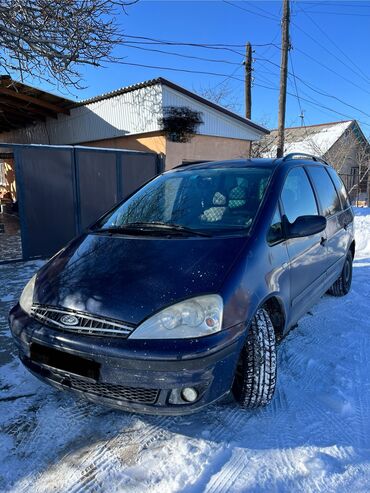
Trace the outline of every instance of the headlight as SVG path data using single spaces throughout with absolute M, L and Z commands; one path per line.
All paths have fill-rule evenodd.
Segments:
M 218 295 L 206 295 L 193 298 L 173 305 L 163 310 L 145 321 L 130 335 L 129 339 L 175 339 L 200 337 L 212 334 L 221 330 L 222 323 L 223 305 L 222 298 Z
M 33 300 L 34 286 L 35 286 L 36 274 L 35 274 L 27 284 L 23 290 L 19 302 L 22 309 L 24 311 L 29 314 L 31 310 Z

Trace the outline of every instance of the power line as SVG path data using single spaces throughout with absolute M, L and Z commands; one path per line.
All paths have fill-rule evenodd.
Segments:
M 308 33 L 296 23 L 292 21 L 292 24 L 299 30 L 303 33 L 313 41 L 319 46 L 332 56 L 343 65 L 345 66 L 347 70 L 352 70 L 341 58 L 334 54 L 325 46 L 321 43 L 315 38 Z M 363 90 L 364 90 L 362 87 L 357 85 L 357 87 Z M 354 85 L 355 85 L 353 81 L 350 82 Z M 366 90 L 365 90 L 365 92 L 370 92 Z
M 347 3 L 340 1 L 342 2 L 336 2 L 335 5 L 337 7 L 348 7 L 352 8 L 355 7 L 359 7 L 370 8 L 370 5 L 362 1 L 356 2 Z M 305 1 L 305 4 L 315 6 L 322 6 L 326 7 L 331 6 L 333 5 L 333 1 L 324 2 L 312 1 Z
M 370 91 L 361 86 L 352 80 L 351 80 L 340 74 L 333 69 L 321 63 L 317 60 L 301 50 L 297 50 L 315 62 L 329 71 L 333 73 L 344 80 L 350 84 L 367 93 L 370 94 Z M 304 34 L 310 38 L 314 42 L 319 46 L 326 51 L 349 70 L 351 70 L 349 66 L 343 60 L 333 53 L 321 43 L 302 28 L 294 22 L 292 20 L 292 24 Z M 240 6 L 226 0 L 223 1 L 241 10 L 250 11 Z M 363 80 L 363 78 L 357 73 L 355 74 Z M 367 78 L 366 83 L 368 84 L 369 80 Z
M 235 68 L 231 74 L 226 77 L 221 81 L 219 82 L 214 86 L 213 85 L 213 89 L 215 89 L 226 82 L 226 81 L 232 79 L 235 74 L 242 66 L 242 64 L 240 64 L 240 66 Z M 237 80 L 239 80 L 238 78 Z
M 359 76 L 368 84 L 370 81 L 369 77 L 365 74 L 359 66 L 342 50 L 340 46 L 336 44 L 332 38 L 328 36 L 328 35 L 307 12 L 306 13 L 303 9 L 299 8 L 299 10 L 305 14 L 308 18 L 316 27 L 332 44 L 351 64 L 356 69 Z
M 152 69 L 163 70 L 173 71 L 178 72 L 193 73 L 205 75 L 209 75 L 222 77 L 231 78 L 235 80 L 242 81 L 244 82 L 244 80 L 227 74 L 214 72 L 202 71 L 187 69 L 183 69 L 172 67 L 168 67 L 153 65 L 143 64 L 130 62 L 118 61 L 117 63 L 124 65 L 134 66 Z
M 141 46 L 135 46 L 130 44 L 124 44 L 125 48 L 132 48 L 144 51 L 161 53 L 162 54 L 175 56 L 183 58 L 199 60 L 202 61 L 213 62 L 232 65 L 240 65 L 240 63 L 234 62 L 227 60 L 213 59 L 211 58 L 201 57 L 193 55 L 189 55 L 162 50 L 157 49 L 153 48 L 148 48 Z
M 263 17 L 267 19 L 275 21 L 279 21 L 278 17 L 275 16 L 270 14 L 267 15 L 256 12 L 241 6 L 233 3 L 227 0 L 223 0 L 223 2 L 241 10 L 245 11 L 254 15 L 259 15 L 257 16 Z
M 318 14 L 334 15 L 345 16 L 350 17 L 351 16 L 370 17 L 370 14 L 365 13 L 345 12 L 337 12 L 323 11 L 319 10 L 321 11 L 304 11 L 305 13 Z
M 290 51 L 289 56 L 289 60 L 291 65 L 293 77 L 295 90 L 298 102 L 298 104 L 301 114 L 303 114 L 303 111 L 299 95 L 298 90 L 294 68 L 292 56 Z
M 295 50 L 301 53 L 306 57 L 313 61 L 320 66 L 324 68 L 328 71 L 334 74 L 344 80 L 351 85 L 354 86 L 370 95 L 370 91 L 367 90 L 357 84 L 352 80 L 347 78 L 336 71 L 330 67 L 322 63 L 304 51 L 298 48 L 295 48 Z
M 357 111 L 370 118 L 370 114 L 357 107 L 350 104 L 338 97 L 321 90 L 322 89 L 316 87 L 302 78 L 298 76 L 291 72 L 289 72 L 289 75 L 292 75 L 294 79 L 298 80 L 307 87 L 314 92 L 321 95 L 335 100 L 348 107 Z M 273 62 L 267 59 L 263 60 L 277 67 L 279 67 L 278 63 Z M 261 58 L 255 59 L 260 63 Z M 276 75 L 272 73 L 272 71 L 271 74 Z
M 125 34 L 124 33 L 123 37 L 128 38 L 144 40 L 144 42 L 149 41 L 152 43 L 147 43 L 137 42 L 143 44 L 163 44 L 170 45 L 187 46 L 205 48 L 221 48 L 225 47 L 244 48 L 245 44 L 239 44 L 217 43 L 199 43 L 178 41 L 166 40 L 161 39 L 142 36 L 137 36 Z M 268 46 L 272 45 L 278 48 L 278 45 L 274 45 L 274 43 L 264 43 L 260 44 L 253 44 L 260 47 Z M 129 43 L 133 43 L 133 41 L 129 41 Z
M 315 106 L 321 108 L 323 108 L 333 113 L 337 114 L 350 120 L 354 120 L 353 116 L 348 115 L 337 111 L 320 103 L 316 103 L 311 99 L 300 97 L 301 101 L 304 101 L 310 103 Z M 259 87 L 270 90 L 278 91 L 279 89 L 275 87 L 273 87 L 267 86 L 256 83 L 254 84 L 258 87 Z M 363 125 L 368 126 L 370 127 L 370 123 L 367 123 L 357 119 L 356 120 Z M 295 94 L 288 91 L 286 92 L 291 96 L 296 98 Z

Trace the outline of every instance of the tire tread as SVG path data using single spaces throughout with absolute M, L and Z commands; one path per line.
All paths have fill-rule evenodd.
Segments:
M 235 398 L 243 408 L 251 409 L 266 405 L 271 401 L 274 393 L 276 382 L 276 345 L 274 329 L 268 313 L 263 309 L 258 310 L 251 323 L 247 339 L 240 356 L 240 370 L 242 374 L 241 381 L 238 386 L 234 384 L 233 390 Z

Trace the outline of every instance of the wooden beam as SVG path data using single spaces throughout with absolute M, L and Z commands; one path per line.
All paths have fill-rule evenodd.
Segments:
M 13 129 L 8 127 L 7 127 L 4 125 L 0 124 L 0 132 L 5 132 L 10 131 Z
M 0 117 L 4 114 L 6 118 L 10 118 L 22 121 L 23 120 L 29 120 L 33 121 L 38 120 L 45 120 L 46 116 L 45 114 L 41 113 L 36 113 L 24 111 L 19 110 L 19 111 L 16 110 L 12 107 L 5 107 L 0 104 Z
M 2 99 L 0 96 L 0 109 L 2 109 L 6 112 L 15 110 L 14 113 L 20 114 L 25 115 L 23 114 L 31 113 L 42 117 L 46 117 L 57 118 L 56 113 L 49 110 L 42 108 L 36 108 L 29 106 L 22 105 L 21 108 L 17 100 L 3 97 Z
M 7 124 L 7 123 L 26 126 L 26 125 L 31 124 L 36 121 L 44 121 L 46 117 L 40 117 L 38 118 L 27 115 L 12 114 L 4 111 L 5 112 L 0 112 L 0 122 L 3 123 Z
M 0 94 L 24 101 L 25 101 L 36 106 L 42 107 L 50 110 L 55 113 L 60 113 L 69 114 L 69 110 L 43 100 L 39 99 L 36 97 L 31 96 L 2 87 L 0 87 Z

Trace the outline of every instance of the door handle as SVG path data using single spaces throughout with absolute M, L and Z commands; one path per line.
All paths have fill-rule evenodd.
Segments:
M 326 246 L 325 245 L 327 241 L 327 238 L 322 237 L 320 241 L 320 245 L 322 246 Z

